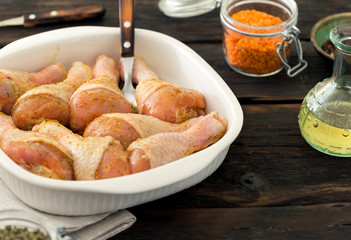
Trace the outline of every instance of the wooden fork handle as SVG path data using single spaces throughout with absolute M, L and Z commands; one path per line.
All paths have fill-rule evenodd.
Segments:
M 119 0 L 119 17 L 121 33 L 121 53 L 122 57 L 134 56 L 134 9 L 135 1 L 133 0 Z
M 23 27 L 31 27 L 42 24 L 61 22 L 72 21 L 77 21 L 86 19 L 102 17 L 105 13 L 105 10 L 103 6 L 97 6 L 84 6 L 72 9 L 58 10 L 54 10 L 49 12 L 43 13 L 33 14 L 35 13 L 24 15 L 24 22 Z

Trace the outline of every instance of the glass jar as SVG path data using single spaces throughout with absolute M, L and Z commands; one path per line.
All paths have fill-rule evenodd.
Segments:
M 71 236 L 66 235 L 62 236 L 63 229 L 59 228 L 56 228 L 46 221 L 39 216 L 25 211 L 21 211 L 13 209 L 9 209 L 11 210 L 6 210 L 0 211 L 0 229 L 5 232 L 9 232 L 11 230 L 6 230 L 6 227 L 10 227 L 12 229 L 16 228 L 23 230 L 27 230 L 31 232 L 40 231 L 43 236 L 49 240 L 72 240 Z M 1 236 L 0 237 L 4 237 L 4 239 L 12 239 L 10 238 L 6 238 L 10 236 Z
M 281 71 L 285 66 L 288 76 L 293 77 L 307 67 L 307 62 L 302 59 L 302 51 L 301 44 L 298 38 L 299 30 L 296 26 L 298 15 L 298 10 L 295 1 L 291 0 L 272 0 L 268 1 L 236 0 L 223 0 L 221 7 L 220 16 L 224 31 L 223 51 L 226 60 L 229 66 L 236 71 L 244 75 L 261 77 L 262 76 L 269 76 Z M 278 25 L 275 20 L 272 26 L 266 22 L 266 26 L 253 26 L 242 23 L 233 19 L 233 15 L 245 10 L 250 11 L 254 10 L 267 15 L 271 20 L 273 16 L 280 19 Z M 291 44 L 295 43 L 298 59 L 298 63 L 292 68 L 288 63 L 288 59 L 291 53 Z
M 179 18 L 191 17 L 200 15 L 211 11 L 216 8 L 220 6 L 220 0 L 160 0 L 158 5 L 160 10 L 166 15 L 170 17 Z
M 336 26 L 330 33 L 330 40 L 335 46 L 335 57 L 332 76 L 318 83 L 308 92 L 303 101 L 298 117 L 298 122 L 302 135 L 309 144 L 316 149 L 326 154 L 343 157 L 351 157 L 351 24 Z
M 261 77 L 272 75 L 286 68 L 288 76 L 293 77 L 307 67 L 307 63 L 303 58 L 302 48 L 298 38 L 299 30 L 296 26 L 298 15 L 298 11 L 297 6 L 294 0 L 212 0 L 159 0 L 159 8 L 166 16 L 173 17 L 182 18 L 195 16 L 209 12 L 216 8 L 221 7 L 220 13 L 220 17 L 224 30 L 223 52 L 226 60 L 229 66 L 236 71 L 244 75 Z M 244 24 L 234 20 L 231 15 L 243 10 L 254 10 L 263 12 L 276 17 L 280 18 L 283 22 L 274 26 L 256 27 Z M 298 62 L 293 68 L 287 63 L 291 52 L 291 44 L 295 43 L 298 58 Z

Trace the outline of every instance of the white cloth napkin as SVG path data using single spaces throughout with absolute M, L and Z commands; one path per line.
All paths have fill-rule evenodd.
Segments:
M 104 240 L 117 234 L 133 225 L 137 218 L 133 214 L 126 210 L 121 210 L 116 212 L 93 215 L 85 216 L 62 216 L 49 214 L 37 211 L 38 210 L 33 209 L 26 205 L 14 195 L 0 179 L 0 212 L 6 210 L 17 210 L 25 212 L 34 217 L 39 217 L 47 221 L 56 228 L 62 228 L 64 233 L 70 236 L 74 240 Z

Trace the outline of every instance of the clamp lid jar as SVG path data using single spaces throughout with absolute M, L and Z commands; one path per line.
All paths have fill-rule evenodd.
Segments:
M 270 76 L 286 68 L 288 76 L 293 77 L 307 67 L 307 62 L 303 60 L 301 44 L 298 37 L 299 29 L 296 27 L 298 15 L 298 10 L 295 1 L 291 0 L 273 0 L 267 1 L 263 0 L 259 1 L 247 0 L 223 0 L 221 4 L 220 16 L 224 31 L 223 51 L 226 60 L 229 66 L 236 71 L 244 75 L 261 77 L 262 76 Z M 291 51 L 291 47 L 294 42 L 298 57 L 298 62 L 295 66 L 291 67 L 288 62 Z

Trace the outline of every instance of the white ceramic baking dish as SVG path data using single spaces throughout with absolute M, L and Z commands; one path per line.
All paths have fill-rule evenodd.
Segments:
M 130 207 L 167 196 L 199 183 L 215 171 L 223 161 L 231 144 L 236 138 L 241 130 L 243 122 L 243 115 L 241 107 L 233 93 L 223 80 L 198 54 L 181 42 L 164 34 L 142 29 L 135 29 L 135 54 L 144 58 L 149 65 L 163 80 L 171 82 L 177 85 L 195 89 L 203 93 L 207 101 L 207 112 L 214 110 L 228 120 L 228 128 L 226 134 L 217 142 L 211 146 L 192 155 L 160 167 L 132 175 L 112 179 L 89 181 L 67 181 L 50 179 L 38 176 L 26 171 L 14 163 L 0 150 L 0 177 L 17 197 L 33 208 L 50 213 L 64 215 L 86 215 L 107 212 Z M 63 63 L 68 70 L 73 61 L 79 60 L 92 65 L 99 54 L 104 54 L 114 58 L 118 61 L 120 57 L 120 28 L 85 26 L 59 29 L 30 36 L 13 42 L 0 50 L 0 68 L 8 68 L 26 71 L 36 71 L 47 65 L 57 62 Z

